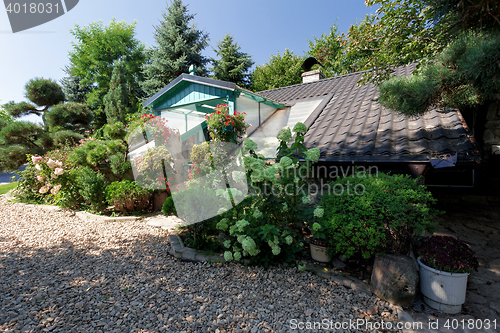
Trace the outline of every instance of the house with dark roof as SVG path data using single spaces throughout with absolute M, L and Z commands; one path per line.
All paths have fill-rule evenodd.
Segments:
M 454 109 L 434 109 L 419 118 L 404 117 L 382 107 L 378 101 L 378 88 L 372 84 L 358 85 L 363 73 L 359 72 L 326 79 L 318 69 L 303 73 L 303 83 L 286 87 L 254 93 L 232 83 L 186 74 L 181 75 L 144 103 L 144 107 L 151 107 L 153 112 L 167 119 L 170 127 L 178 129 L 186 152 L 194 145 L 207 140 L 205 117 L 219 103 L 229 104 L 231 111 L 246 112 L 246 122 L 252 124 L 246 135 L 258 144 L 260 153 L 270 159 L 274 158 L 278 143 L 276 136 L 280 129 L 287 126 L 291 128 L 298 122 L 302 122 L 309 128 L 304 139 L 307 148 L 319 147 L 321 153 L 318 165 L 333 166 L 376 166 L 379 170 L 423 176 L 427 184 L 439 186 L 472 186 L 474 182 L 474 171 L 480 160 L 479 149 L 468 127 L 459 111 Z M 415 64 L 396 69 L 395 76 L 408 76 L 415 68 Z

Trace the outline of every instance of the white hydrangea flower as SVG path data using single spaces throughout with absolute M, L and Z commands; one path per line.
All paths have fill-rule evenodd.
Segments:
M 256 256 L 260 251 L 257 247 L 257 246 L 254 240 L 249 236 L 247 236 L 242 243 L 243 250 L 245 251 L 252 256 Z
M 226 218 L 225 218 L 221 220 L 217 223 L 216 228 L 223 231 L 226 231 L 228 227 L 228 222 L 230 221 Z
M 287 142 L 292 138 L 292 134 L 289 127 L 283 127 L 285 128 L 281 129 L 277 136 L 277 139 L 282 141 Z
M 266 168 L 264 174 L 264 178 L 272 183 L 278 182 L 277 181 L 277 179 L 274 168 L 270 167 L 268 168 Z
M 231 240 L 225 240 L 223 244 L 225 248 L 230 248 L 231 246 Z
M 261 218 L 263 215 L 258 208 L 255 208 L 254 210 L 253 217 L 257 219 Z
M 318 161 L 320 156 L 320 152 L 319 148 L 312 148 L 306 152 L 306 159 L 313 162 L 317 162 Z
M 281 158 L 280 162 L 280 166 L 283 168 L 285 168 L 291 165 L 293 162 L 291 158 L 287 156 L 285 156 Z
M 273 255 L 279 255 L 281 251 L 281 249 L 278 245 L 274 245 L 276 246 L 272 247 L 272 251 Z
M 224 259 L 228 262 L 233 260 L 233 257 L 232 252 L 228 251 L 225 251 L 224 254 Z
M 239 261 L 241 260 L 242 256 L 241 252 L 237 251 L 239 252 L 234 252 L 234 260 Z
M 287 235 L 289 236 L 285 237 L 285 241 L 287 245 L 291 245 L 293 242 L 293 237 L 291 235 Z
M 298 122 L 294 127 L 292 131 L 296 133 L 300 132 L 303 133 L 307 132 L 307 128 L 304 123 Z
M 244 239 L 245 241 L 246 235 L 238 235 L 237 238 L 237 240 L 240 244 L 243 243 Z
M 303 197 L 302 198 L 302 203 L 304 204 L 308 204 L 312 201 L 311 200 L 309 197 L 305 196 Z
M 320 207 L 317 207 L 314 211 L 313 215 L 319 218 L 322 218 L 324 214 L 324 209 Z
M 315 222 L 312 227 L 313 231 L 317 231 L 321 230 L 321 225 L 319 223 Z
M 258 145 L 252 140 L 248 138 L 246 138 L 243 142 L 243 150 L 245 151 L 254 150 L 258 149 Z
M 245 182 L 246 180 L 246 173 L 244 172 L 235 170 L 235 171 L 232 172 L 232 178 L 233 178 L 235 182 Z

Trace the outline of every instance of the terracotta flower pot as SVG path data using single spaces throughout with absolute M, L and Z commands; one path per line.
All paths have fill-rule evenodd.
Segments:
M 168 197 L 169 196 L 167 192 L 165 191 L 166 192 L 153 193 L 153 199 L 152 197 L 153 203 L 153 210 L 156 212 L 161 210 L 165 201 Z

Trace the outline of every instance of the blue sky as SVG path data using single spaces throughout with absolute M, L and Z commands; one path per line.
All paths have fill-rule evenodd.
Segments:
M 307 1 L 285 0 L 255 0 L 251 1 L 219 0 L 184 0 L 190 13 L 196 14 L 194 21 L 198 28 L 207 31 L 210 36 L 210 45 L 204 52 L 205 56 L 214 57 L 212 49 L 227 33 L 232 34 L 241 47 L 241 51 L 249 53 L 257 65 L 267 62 L 271 56 L 284 51 L 286 47 L 301 56 L 308 50 L 308 40 L 327 32 L 337 19 L 340 32 L 347 32 L 349 26 L 369 13 L 375 13 L 375 7 L 367 8 L 362 0 L 313 0 Z M 95 21 L 101 20 L 106 24 L 114 18 L 120 21 L 124 20 L 129 23 L 137 20 L 136 37 L 147 46 L 154 45 L 154 26 L 158 25 L 162 13 L 167 5 L 167 1 L 95 0 L 81 0 L 75 8 L 57 19 L 26 31 L 12 34 L 6 11 L 0 9 L 0 44 L 3 48 L 0 52 L 0 105 L 12 100 L 19 102 L 24 100 L 24 86 L 28 80 L 34 77 L 41 77 L 59 80 L 64 77 L 63 69 L 68 63 L 68 53 L 72 48 L 73 38 L 69 31 L 77 24 L 83 26 Z M 29 120 L 37 120 L 31 116 Z

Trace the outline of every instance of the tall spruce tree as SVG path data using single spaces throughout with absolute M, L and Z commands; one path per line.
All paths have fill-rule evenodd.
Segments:
M 213 78 L 220 80 L 236 83 L 238 85 L 245 87 L 249 87 L 251 82 L 250 79 L 250 75 L 249 71 L 254 63 L 251 59 L 250 55 L 240 51 L 241 47 L 234 41 L 232 35 L 226 34 L 223 40 L 218 43 L 217 47 L 214 51 L 220 59 L 218 60 L 212 58 L 213 67 L 210 69 L 213 73 Z
M 118 62 L 114 69 L 108 93 L 105 95 L 104 100 L 105 111 L 107 119 L 107 123 L 111 124 L 117 121 L 124 123 L 125 121 L 125 115 L 130 112 L 128 96 L 128 92 L 125 72 L 126 70 L 124 62 Z
M 155 27 L 155 35 L 156 45 L 147 51 L 150 61 L 143 66 L 144 81 L 142 83 L 142 87 L 147 96 L 151 96 L 173 80 L 179 75 L 188 72 L 190 65 L 195 65 L 198 75 L 207 76 L 206 66 L 208 59 L 200 54 L 208 45 L 208 34 L 201 30 L 196 29 L 195 25 L 189 23 L 194 19 L 194 15 L 188 13 L 187 5 L 183 5 L 182 0 L 173 0 L 167 10 L 162 14 L 163 20 L 160 25 Z

